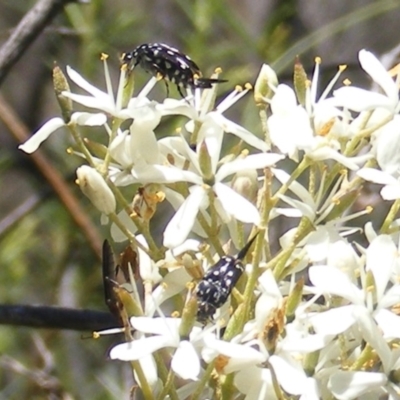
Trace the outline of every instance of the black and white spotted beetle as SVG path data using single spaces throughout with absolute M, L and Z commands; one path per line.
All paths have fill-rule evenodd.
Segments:
M 196 287 L 196 294 L 198 302 L 197 320 L 205 324 L 227 300 L 231 292 L 243 273 L 244 267 L 241 261 L 243 260 L 254 241 L 257 235 L 255 235 L 239 252 L 236 257 L 230 256 L 223 256 L 216 264 L 209 268 L 203 278 Z
M 177 85 L 180 96 L 185 97 L 182 92 L 181 88 L 211 88 L 212 84 L 226 82 L 226 80 L 203 78 L 200 70 L 196 63 L 191 58 L 174 48 L 162 43 L 155 43 L 153 44 L 143 44 L 137 47 L 131 52 L 124 53 L 122 56 L 122 63 L 127 65 L 132 69 L 138 65 L 153 76 L 160 77 L 165 81 L 167 89 L 167 97 L 168 95 L 168 80 Z

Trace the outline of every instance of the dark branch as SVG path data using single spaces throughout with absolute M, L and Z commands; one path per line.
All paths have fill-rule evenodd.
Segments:
M 35 5 L 23 18 L 14 30 L 9 38 L 0 49 L 0 85 L 11 68 L 23 54 L 25 51 L 33 42 L 40 33 L 63 8 L 67 4 L 73 2 L 84 2 L 79 0 L 39 0 Z
M 121 326 L 116 318 L 109 313 L 91 310 L 81 310 L 58 307 L 17 305 L 0 305 L 0 325 L 8 325 L 32 327 L 36 328 L 59 329 L 66 329 L 80 331 L 96 331 Z

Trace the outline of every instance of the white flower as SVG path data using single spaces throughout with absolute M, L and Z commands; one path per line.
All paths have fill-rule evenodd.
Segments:
M 204 336 L 204 347 L 202 351 L 202 358 L 208 363 L 209 363 L 220 355 L 227 357 L 227 362 L 220 372 L 228 374 L 244 369 L 252 365 L 256 365 L 265 362 L 267 358 L 267 355 L 247 345 L 240 344 L 217 339 L 214 334 L 209 334 Z
M 300 362 L 296 359 L 298 354 L 306 354 L 324 348 L 330 339 L 330 335 L 310 334 L 306 326 L 301 320 L 303 317 L 302 311 L 300 311 L 293 322 L 285 325 L 285 337 L 277 341 L 274 353 L 268 360 L 274 371 L 276 378 L 284 390 L 293 395 L 308 395 L 310 399 L 319 399 L 317 383 L 314 378 L 308 378 Z M 265 334 L 265 328 L 277 309 L 281 308 L 283 304 L 283 297 L 281 291 L 276 282 L 271 271 L 268 270 L 259 277 L 259 287 L 261 291 L 261 295 L 257 301 L 255 309 L 255 319 L 246 323 L 241 341 L 245 342 L 254 337 L 263 337 Z M 259 368 L 259 371 L 254 371 L 254 376 L 251 380 L 250 385 L 267 391 L 271 390 L 271 386 L 269 372 L 265 371 L 265 368 Z M 247 376 L 247 369 L 242 369 L 235 380 L 241 381 L 241 374 Z
M 163 115 L 174 114 L 181 114 L 188 117 L 192 120 L 186 125 L 186 129 L 190 132 L 194 131 L 198 125 L 201 125 L 200 131 L 197 138 L 197 144 L 201 142 L 207 134 L 208 129 L 216 131 L 218 136 L 223 135 L 224 132 L 231 133 L 250 145 L 262 151 L 267 151 L 268 147 L 266 143 L 244 128 L 223 116 L 223 113 L 227 110 L 247 93 L 248 90 L 235 90 L 227 96 L 224 99 L 213 111 L 214 105 L 216 85 L 214 85 L 214 88 L 204 91 L 201 101 L 196 101 L 194 106 L 183 100 L 180 101 L 171 99 L 166 99 L 160 107 L 162 111 Z
M 315 226 L 315 230 L 308 235 L 299 245 L 304 247 L 311 261 L 315 262 L 334 257 L 337 252 L 338 246 L 343 246 L 342 250 L 347 247 L 343 238 L 357 231 L 358 229 L 345 226 L 345 223 L 366 213 L 368 210 L 327 221 L 326 219 L 335 207 L 340 196 L 346 194 L 345 187 L 342 180 L 344 177 L 338 179 L 333 187 L 327 193 L 323 190 L 324 186 L 321 183 L 319 192 L 312 196 L 308 190 L 297 181 L 293 181 L 289 186 L 289 190 L 295 196 L 284 195 L 280 195 L 279 198 L 292 208 L 277 208 L 276 211 L 280 214 L 288 217 L 295 218 L 306 217 Z M 289 246 L 297 229 L 293 229 L 285 233 L 280 239 L 280 243 L 283 248 Z M 283 184 L 287 183 L 291 176 L 285 171 L 276 168 L 272 170 L 276 178 Z M 351 258 L 349 251 L 345 251 L 342 256 Z
M 383 90 L 385 94 L 382 94 L 355 87 L 344 87 L 339 89 L 334 92 L 334 96 L 337 102 L 337 105 L 359 112 L 367 110 L 374 110 L 378 108 L 382 108 L 393 114 L 399 113 L 398 82 L 395 82 L 386 69 L 372 53 L 366 50 L 359 51 L 359 59 L 361 66 L 370 76 Z
M 155 335 L 148 337 L 143 337 L 132 342 L 128 342 L 117 345 L 110 350 L 110 358 L 125 361 L 139 360 L 144 357 L 162 348 L 176 348 L 172 358 L 171 367 L 175 373 L 184 379 L 189 379 L 196 380 L 200 372 L 200 361 L 196 351 L 191 341 L 187 340 L 180 340 L 179 329 L 182 319 L 163 318 L 132 317 L 130 321 L 133 328 L 143 333 Z M 194 341 L 199 334 L 200 328 L 194 327 L 190 336 Z
M 332 159 L 353 170 L 358 169 L 358 163 L 365 162 L 369 155 L 351 158 L 341 154 L 340 138 L 349 135 L 348 121 L 346 115 L 333 106 L 333 102 L 328 99 L 323 99 L 317 103 L 315 98 L 314 87 L 308 93 L 307 108 L 297 104 L 295 92 L 289 86 L 282 84 L 277 87 L 274 96 L 271 101 L 271 108 L 272 114 L 267 121 L 271 142 L 276 145 L 283 154 L 287 154 L 292 159 L 297 160 L 299 150 L 304 151 L 307 156 L 314 160 L 323 160 Z M 317 78 L 312 83 L 316 87 Z
M 258 169 L 273 165 L 283 157 L 276 154 L 267 154 L 265 153 L 247 156 L 243 159 L 237 159 L 233 161 L 225 163 L 218 168 L 218 164 L 222 140 L 222 135 L 215 134 L 210 126 L 208 133 L 209 135 L 204 141 L 210 157 L 212 179 L 203 179 L 200 163 L 199 155 L 193 151 L 186 145 L 186 151 L 192 163 L 193 167 L 197 170 L 197 174 L 187 175 L 185 180 L 195 184 L 190 189 L 190 193 L 184 202 L 169 223 L 164 232 L 164 245 L 168 247 L 176 247 L 184 241 L 192 228 L 199 211 L 207 208 L 209 199 L 208 194 L 209 190 L 212 190 L 216 196 L 215 202 L 217 211 L 223 222 L 232 217 L 242 222 L 249 223 L 258 224 L 260 219 L 259 213 L 255 206 L 224 183 L 225 178 L 239 171 L 250 169 Z
M 271 108 L 272 114 L 268 119 L 268 125 L 270 136 L 272 143 L 276 145 L 283 154 L 288 154 L 290 158 L 295 158 L 298 150 L 309 150 L 313 144 L 313 132 L 311 128 L 309 117 L 306 111 L 302 106 L 297 104 L 295 93 L 290 87 L 284 84 L 280 84 L 277 88 L 274 96 L 271 101 Z
M 388 284 L 396 266 L 397 256 L 397 250 L 389 236 L 381 234 L 372 241 L 366 252 L 366 271 L 373 274 L 374 282 L 373 291 L 366 287 L 367 283 L 367 276 L 364 272 L 361 276 L 361 283 L 364 289 L 357 287 L 346 273 L 334 267 L 322 266 L 311 267 L 309 271 L 310 279 L 316 289 L 316 293 L 335 295 L 343 299 L 341 306 L 322 312 L 310 315 L 310 321 L 317 333 L 328 335 L 335 335 L 345 332 L 356 323 L 364 340 L 376 351 L 383 365 L 383 371 L 387 375 L 393 367 L 393 359 L 391 350 L 386 341 L 400 337 L 400 317 L 388 309 L 399 302 L 400 296 L 400 287 L 396 285 L 391 287 Z M 361 346 L 361 342 L 357 341 L 358 345 Z
M 157 164 L 161 164 L 164 160 L 160 153 L 158 143 L 155 135 L 154 130 L 159 124 L 162 115 L 155 102 L 151 102 L 146 98 L 135 98 L 135 107 L 129 112 L 134 119 L 128 131 L 118 131 L 116 136 L 109 147 L 110 154 L 115 162 L 110 167 L 110 177 L 116 186 L 126 186 L 137 182 L 134 177 L 135 169 L 147 168 L 147 165 Z
M 199 210 L 207 210 L 209 200 L 208 193 L 212 190 L 215 194 L 215 206 L 220 217 L 223 222 L 229 221 L 232 217 L 242 222 L 258 224 L 260 218 L 259 213 L 255 206 L 228 186 L 224 181 L 229 176 L 244 170 L 264 168 L 273 165 L 284 157 L 276 154 L 258 154 L 236 159 L 218 166 L 223 137 L 223 133 L 219 127 L 210 123 L 203 133 L 203 142 L 197 146 L 197 152 L 193 151 L 184 139 L 163 142 L 164 150 L 168 152 L 168 146 L 173 145 L 169 154 L 179 153 L 186 159 L 190 160 L 191 170 L 183 170 L 174 166 L 152 165 L 144 164 L 133 168 L 131 172 L 134 181 L 142 183 L 158 183 L 163 184 L 184 181 L 195 184 L 189 188 L 190 194 L 181 205 L 164 232 L 164 245 L 171 248 L 178 246 L 184 241 L 193 227 Z M 210 165 L 207 177 L 202 170 L 200 158 L 204 153 Z M 166 191 L 167 201 L 170 197 L 170 192 Z M 173 201 L 175 206 L 177 199 L 176 195 Z
M 123 89 L 126 82 L 126 71 L 122 69 L 119 80 L 119 84 L 116 99 L 114 96 L 111 80 L 107 64 L 106 59 L 103 59 L 104 64 L 107 93 L 97 88 L 84 79 L 80 74 L 70 67 L 67 66 L 66 70 L 69 77 L 75 84 L 86 91 L 90 95 L 82 95 L 64 91 L 62 95 L 72 100 L 89 108 L 93 108 L 102 111 L 107 115 L 111 115 L 124 120 L 130 117 L 129 112 L 125 109 L 122 108 Z

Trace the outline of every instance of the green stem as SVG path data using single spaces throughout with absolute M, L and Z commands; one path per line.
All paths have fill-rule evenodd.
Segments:
M 210 378 L 213 371 L 214 369 L 215 361 L 214 359 L 207 367 L 201 379 L 198 384 L 197 388 L 196 389 L 192 395 L 190 400 L 198 400 L 201 396 L 206 385 L 206 384 Z
M 108 172 L 109 165 L 111 161 L 111 155 L 109 150 L 111 144 L 115 138 L 118 130 L 120 126 L 123 121 L 119 119 L 113 119 L 112 124 L 112 129 L 111 134 L 109 138 L 109 144 L 107 148 L 107 152 L 105 156 L 103 166 L 102 165 L 104 176 L 106 176 Z
M 205 232 L 208 238 L 208 240 L 215 249 L 219 256 L 221 257 L 225 255 L 225 253 L 222 248 L 221 244 L 219 240 L 219 235 L 214 233 L 209 225 L 206 220 L 201 211 L 198 212 L 197 219 L 198 221 Z
M 87 148 L 80 134 L 77 129 L 76 124 L 72 123 L 70 123 L 67 125 L 78 147 L 85 157 L 91 167 L 96 168 L 96 166 L 94 162 L 91 154 Z
M 259 111 L 259 115 L 261 124 L 262 131 L 264 135 L 264 140 L 268 146 L 268 148 L 271 148 L 271 140 L 269 136 L 268 126 L 267 121 L 267 115 L 266 108 L 264 107 L 260 107 Z
M 374 359 L 376 357 L 373 349 L 368 343 L 356 361 L 350 366 L 349 370 L 351 371 L 355 371 L 362 370 L 367 364 L 370 365 L 370 361 Z
M 170 370 L 163 388 L 163 389 L 157 398 L 157 400 L 164 400 L 167 396 L 167 394 L 170 394 L 170 398 L 174 400 L 176 399 L 177 400 L 178 399 L 177 395 L 175 391 L 171 391 L 172 388 L 175 375 L 171 368 Z M 173 396 L 171 392 L 175 393 L 174 394 Z
M 133 368 L 136 373 L 139 383 L 140 381 L 140 386 L 143 393 L 143 396 L 145 400 L 153 400 L 154 398 L 152 391 L 147 381 L 145 374 L 139 361 L 131 361 L 131 364 Z
M 112 213 L 108 215 L 109 219 L 121 230 L 128 239 L 130 243 L 132 243 L 134 246 L 139 248 L 148 254 L 149 250 L 143 246 L 140 242 L 137 241 L 135 236 L 131 233 L 121 221 L 115 213 Z
M 222 386 L 222 399 L 224 400 L 228 400 L 232 399 L 235 391 L 234 380 L 234 374 L 232 373 L 228 375 L 227 375 L 224 382 Z
M 388 213 L 380 230 L 380 234 L 383 234 L 388 233 L 390 225 L 391 225 L 397 214 L 400 208 L 400 201 L 398 198 L 392 205 Z

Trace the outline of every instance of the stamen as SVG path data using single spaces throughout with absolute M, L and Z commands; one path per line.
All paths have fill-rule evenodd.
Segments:
M 109 71 L 108 65 L 107 61 L 108 55 L 107 55 L 103 53 L 102 52 L 101 59 L 103 62 L 105 78 L 107 90 L 107 92 L 111 100 L 112 104 L 115 104 L 115 100 L 113 90 L 112 84 Z

